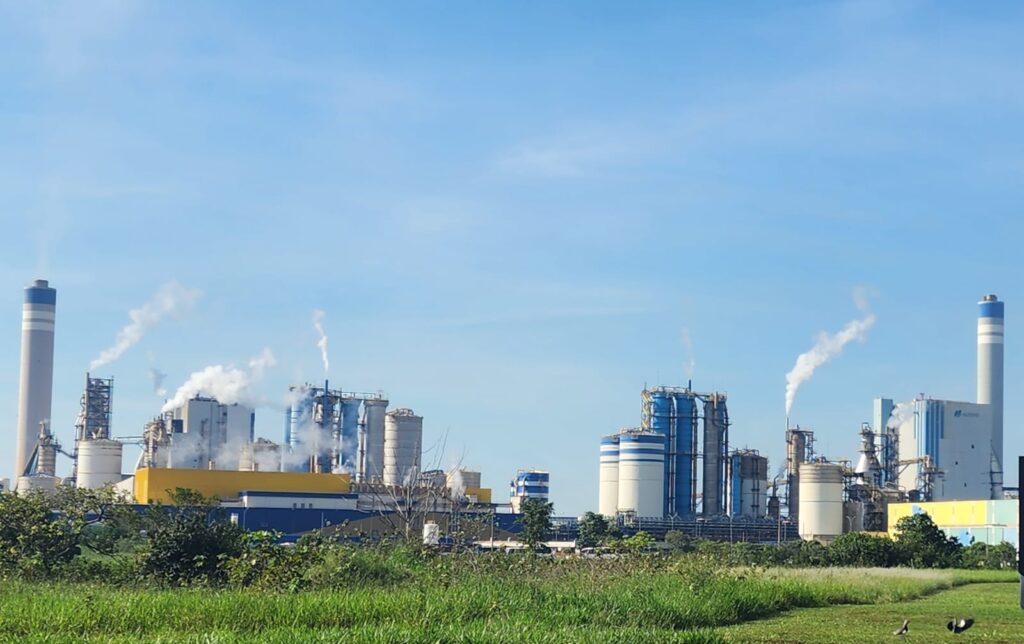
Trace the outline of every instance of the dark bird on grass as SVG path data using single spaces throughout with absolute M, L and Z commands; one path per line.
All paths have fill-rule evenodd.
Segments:
M 905 619 L 901 627 L 897 630 L 893 632 L 893 635 L 902 636 L 908 633 L 909 629 L 909 619 Z
M 972 626 L 974 622 L 974 620 L 970 618 L 958 620 L 955 618 L 947 624 L 947 629 L 956 634 L 962 633 Z

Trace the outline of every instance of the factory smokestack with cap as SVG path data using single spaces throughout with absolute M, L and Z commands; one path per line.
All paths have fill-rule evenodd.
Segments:
M 40 423 L 50 421 L 52 395 L 56 291 L 44 280 L 35 280 L 32 285 L 25 288 L 25 297 L 23 306 L 19 397 L 14 476 L 20 477 L 27 467 L 40 433 Z
M 1003 471 L 1003 401 L 1004 359 L 1004 304 L 993 293 L 982 297 L 979 303 L 979 314 L 977 332 L 977 403 L 990 405 L 993 425 L 992 438 L 993 472 L 1001 478 Z

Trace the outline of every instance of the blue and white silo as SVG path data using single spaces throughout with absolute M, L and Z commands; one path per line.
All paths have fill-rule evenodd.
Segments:
M 618 474 L 619 446 L 620 434 L 602 437 L 600 445 L 599 470 L 599 496 L 598 513 L 606 517 L 613 517 L 617 514 L 619 481 Z
M 665 455 L 666 437 L 659 433 L 641 431 L 621 434 L 619 438 L 618 479 L 618 511 L 633 513 L 639 517 L 662 517 L 664 510 Z

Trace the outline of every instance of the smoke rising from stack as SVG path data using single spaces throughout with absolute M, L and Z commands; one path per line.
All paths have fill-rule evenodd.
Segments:
M 854 300 L 857 307 L 865 317 L 850 321 L 836 334 L 820 333 L 813 347 L 808 351 L 799 355 L 794 366 L 786 375 L 787 384 L 785 398 L 786 415 L 789 416 L 797 393 L 800 387 L 812 377 L 816 369 L 840 355 L 846 345 L 853 341 L 864 342 L 869 331 L 876 321 L 875 315 L 867 310 L 867 294 L 864 289 L 859 288 L 854 291 Z
M 913 401 L 909 401 L 895 404 L 888 420 L 887 419 L 886 428 L 894 431 L 900 427 L 913 416 Z
M 317 344 L 321 354 L 321 358 L 323 363 L 325 376 L 329 373 L 328 338 L 323 327 L 323 321 L 326 315 L 324 311 L 317 309 L 313 315 L 313 325 L 319 337 Z
M 119 331 L 112 346 L 104 350 L 90 364 L 89 369 L 92 371 L 109 364 L 116 360 L 143 338 L 146 332 L 155 326 L 168 315 L 180 316 L 193 308 L 202 294 L 199 290 L 188 288 L 173 280 L 161 286 L 152 298 L 140 307 L 129 312 L 131 322 Z
M 249 361 L 249 372 L 233 366 L 213 365 L 192 374 L 186 382 L 178 388 L 173 397 L 165 403 L 161 411 L 165 413 L 182 406 L 193 397 L 200 395 L 210 396 L 223 404 L 240 404 L 252 407 L 260 406 L 260 402 L 250 388 L 261 379 L 266 369 L 276 365 L 276 361 L 270 349 L 266 347 L 261 354 Z

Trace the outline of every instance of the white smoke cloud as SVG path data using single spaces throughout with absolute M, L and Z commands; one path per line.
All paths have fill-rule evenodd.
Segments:
M 465 495 L 466 486 L 460 469 L 456 467 L 449 473 L 447 483 L 450 491 L 450 495 L 453 500 L 461 500 Z
M 167 376 L 167 374 L 162 372 L 155 367 L 150 367 L 148 373 L 152 383 L 154 393 L 158 396 L 163 397 L 167 396 L 167 390 L 163 386 Z
M 904 423 L 912 418 L 914 413 L 914 401 L 908 401 L 895 404 L 890 416 L 886 424 L 886 428 L 891 430 L 900 428 Z
M 323 327 L 323 321 L 326 315 L 324 311 L 318 309 L 314 311 L 313 320 L 314 327 L 319 337 L 317 344 L 320 351 L 324 369 L 325 376 L 329 373 L 328 338 Z
M 94 370 L 113 362 L 141 340 L 146 332 L 168 315 L 180 315 L 192 309 L 202 293 L 198 290 L 188 288 L 173 280 L 161 287 L 150 300 L 140 307 L 129 312 L 131 322 L 119 331 L 112 346 L 104 350 L 90 364 L 89 369 Z
M 681 337 L 687 360 L 686 368 L 687 380 L 692 381 L 695 371 L 695 357 L 694 348 L 690 331 L 687 327 L 683 327 L 681 331 Z
M 786 375 L 787 384 L 785 398 L 786 415 L 789 416 L 797 393 L 801 385 L 810 379 L 818 367 L 830 361 L 841 354 L 845 346 L 854 340 L 862 342 L 866 340 L 867 334 L 876 321 L 875 316 L 867 310 L 867 290 L 859 288 L 854 291 L 854 301 L 860 311 L 864 314 L 863 318 L 850 321 L 837 334 L 820 333 L 813 347 L 808 351 L 799 355 L 794 366 Z
M 213 365 L 192 374 L 186 382 L 178 388 L 173 397 L 165 403 L 161 411 L 166 413 L 184 405 L 190 399 L 202 395 L 213 397 L 223 404 L 241 404 L 252 407 L 257 407 L 261 404 L 251 389 L 252 384 L 260 380 L 265 370 L 277 363 L 269 349 L 264 349 L 261 354 L 249 361 L 250 371 L 246 371 L 233 366 Z

